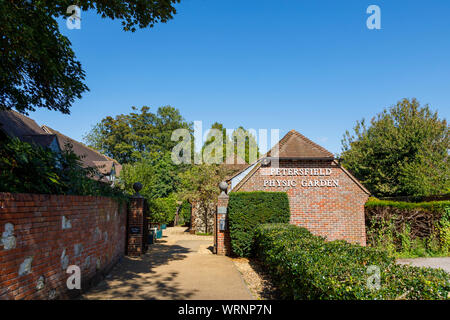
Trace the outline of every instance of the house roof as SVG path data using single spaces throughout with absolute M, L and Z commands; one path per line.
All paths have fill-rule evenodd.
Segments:
M 0 111 L 0 126 L 4 132 L 5 132 L 10 136 L 19 137 L 26 136 L 47 134 L 35 121 L 13 110 Z
M 59 132 L 45 125 L 41 127 L 32 119 L 13 110 L 2 110 L 0 113 L 0 130 L 9 136 L 16 137 L 25 142 L 32 143 L 45 147 L 63 150 L 68 142 L 73 146 L 73 152 L 81 158 L 82 164 L 86 167 L 95 167 L 103 174 L 108 175 L 113 168 L 117 177 L 123 167 L 117 161 Z
M 34 120 L 29 118 L 24 115 L 17 112 L 13 110 L 4 110 L 0 112 L 0 129 L 3 131 L 9 136 L 18 138 L 22 141 L 39 145 L 43 147 L 50 147 L 56 138 L 56 135 L 45 132 Z
M 75 140 L 43 124 L 42 128 L 46 133 L 51 134 L 55 134 L 57 137 L 59 145 L 62 151 L 66 148 L 66 144 L 71 144 L 73 152 L 78 155 L 81 159 L 82 163 L 87 167 L 96 167 L 100 172 L 104 174 L 109 173 L 114 165 L 116 172 L 117 176 L 121 170 L 122 166 L 115 160 L 87 146 L 82 143 Z
M 268 152 L 260 158 L 244 176 L 240 177 L 235 186 L 232 186 L 231 191 L 239 190 L 251 176 L 253 176 L 261 166 L 261 160 L 266 157 L 276 157 L 276 149 L 279 145 L 279 158 L 289 159 L 310 160 L 314 159 L 331 160 L 347 175 L 366 193 L 370 195 L 370 193 L 356 178 L 335 160 L 333 154 L 330 152 L 294 130 L 291 130 Z M 247 167 L 238 172 L 233 176 L 227 179 L 228 182 L 244 173 L 250 166 Z
M 334 159 L 333 154 L 324 148 L 317 144 L 312 141 L 301 134 L 294 130 L 290 130 L 264 157 L 272 157 L 302 159 Z M 279 148 L 279 152 L 277 155 L 276 149 Z
M 50 148 L 55 139 L 57 139 L 56 135 L 52 134 L 37 134 L 35 135 L 26 135 L 21 137 L 21 140 L 25 142 L 32 143 L 36 144 L 41 146 Z
M 324 148 L 294 130 L 291 130 L 270 150 L 264 155 L 262 155 L 258 161 L 267 157 L 276 157 L 276 148 L 279 147 L 278 157 L 288 159 L 324 159 L 330 160 L 334 159 L 333 154 Z M 247 164 L 241 167 L 234 175 L 228 177 L 227 181 L 242 173 L 253 164 L 249 165 Z

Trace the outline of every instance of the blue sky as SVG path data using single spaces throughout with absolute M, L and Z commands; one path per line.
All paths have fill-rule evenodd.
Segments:
M 178 13 L 170 22 L 133 33 L 122 31 L 120 22 L 104 19 L 92 12 L 82 12 L 81 30 L 69 30 L 63 21 L 60 26 L 63 33 L 72 41 L 74 50 L 87 75 L 86 82 L 91 91 L 73 104 L 70 116 L 53 111 L 39 110 L 29 115 L 40 124 L 45 124 L 78 140 L 105 116 L 131 112 L 131 106 L 150 106 L 154 111 L 161 105 L 171 105 L 178 108 L 187 121 L 201 120 L 205 129 L 218 120 L 227 128 L 235 128 L 241 125 L 247 128 L 280 129 L 281 136 L 290 130 L 295 129 L 334 153 L 340 152 L 342 135 L 363 117 L 368 119 L 404 97 L 417 97 L 422 104 L 427 103 L 443 117 L 448 119 L 450 111 L 450 1 L 443 0 L 417 1 L 410 0 L 378 1 L 348 0 L 344 1 L 304 0 L 182 0 L 177 6 Z M 366 7 L 376 3 L 381 9 L 381 30 L 369 30 L 366 26 Z

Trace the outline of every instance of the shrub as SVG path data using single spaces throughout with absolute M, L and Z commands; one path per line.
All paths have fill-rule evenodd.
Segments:
M 183 225 L 190 222 L 191 215 L 191 211 L 192 209 L 191 204 L 187 201 L 183 201 L 179 210 L 179 219 L 178 223 L 181 225 Z
M 252 248 L 254 231 L 257 226 L 264 223 L 275 223 L 280 222 L 285 223 L 289 222 L 290 214 L 289 204 L 287 194 L 283 192 L 238 192 L 230 194 L 228 209 L 229 211 L 229 225 L 232 249 L 234 254 L 244 257 L 250 256 Z
M 449 243 L 448 237 L 450 225 L 447 212 L 450 211 L 450 201 L 435 201 L 416 203 L 385 200 L 370 199 L 365 206 L 366 226 L 368 243 L 372 246 L 379 247 L 390 251 L 398 256 L 405 257 L 447 255 Z
M 176 198 L 172 197 L 165 198 L 161 198 L 155 199 L 148 201 L 149 211 L 149 218 L 150 222 L 165 224 L 167 224 L 174 221 L 175 216 L 177 208 Z
M 94 168 L 84 168 L 79 157 L 72 150 L 72 146 L 68 144 L 63 152 L 57 153 L 53 152 L 49 149 L 41 147 L 37 145 L 23 142 L 16 138 L 6 138 L 0 142 L 0 192 L 23 193 L 56 194 L 106 196 L 118 198 L 124 200 L 125 196 L 121 190 L 106 183 L 97 180 L 103 175 Z
M 280 289 L 284 297 L 288 299 L 349 299 L 353 300 L 362 299 L 447 299 L 450 291 L 449 275 L 441 270 L 396 265 L 394 259 L 385 252 L 377 249 L 348 243 L 344 241 L 336 241 L 326 242 L 323 238 L 313 235 L 306 229 L 290 225 L 272 224 L 257 227 L 255 234 L 255 252 L 257 257 L 268 269 L 274 281 Z M 380 268 L 380 288 L 372 289 L 367 285 L 371 275 L 368 271 L 368 266 L 376 266 Z

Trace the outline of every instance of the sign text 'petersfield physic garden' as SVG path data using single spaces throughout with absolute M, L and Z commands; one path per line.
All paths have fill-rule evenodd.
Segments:
M 339 187 L 339 180 L 334 179 L 330 179 L 320 178 L 321 177 L 326 177 L 332 174 L 332 168 L 270 168 L 269 176 L 295 176 L 314 177 L 318 177 L 314 179 L 305 179 L 298 181 L 294 179 L 268 179 L 263 181 L 263 187 L 297 187 L 299 183 L 303 187 Z

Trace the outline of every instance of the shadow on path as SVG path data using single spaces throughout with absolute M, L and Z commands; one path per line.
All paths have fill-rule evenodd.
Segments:
M 80 299 L 91 299 L 95 300 L 108 299 L 141 299 L 152 300 L 156 299 L 163 300 L 176 299 L 183 300 L 196 299 L 201 300 L 218 299 L 222 300 L 243 299 L 254 299 L 233 263 L 228 257 L 215 255 L 211 253 L 213 237 L 199 236 L 185 233 L 184 228 L 172 227 L 165 231 L 166 235 L 156 243 L 149 246 L 149 250 L 145 255 L 136 258 L 125 257 L 115 266 L 106 279 L 82 295 Z
M 195 290 L 184 290 L 177 284 L 176 279 L 179 272 L 175 271 L 161 272 L 161 267 L 167 266 L 170 262 L 185 259 L 192 249 L 177 244 L 173 245 L 159 244 L 152 245 L 146 254 L 138 258 L 124 257 L 113 269 L 107 278 L 82 296 L 82 299 L 183 299 L 187 299 L 195 293 Z

